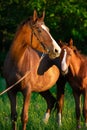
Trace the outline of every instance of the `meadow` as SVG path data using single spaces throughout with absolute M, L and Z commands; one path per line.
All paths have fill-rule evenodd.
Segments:
M 65 93 L 64 106 L 63 111 L 62 122 L 62 126 L 58 128 L 57 119 L 56 109 L 55 111 L 53 110 L 50 117 L 48 124 L 44 124 L 43 120 L 44 114 L 46 110 L 46 103 L 44 99 L 37 93 L 32 93 L 30 105 L 29 110 L 29 119 L 27 125 L 27 130 L 76 130 L 76 126 L 75 113 L 75 106 L 74 99 L 72 94 L 72 90 L 68 83 L 66 84 Z M 11 130 L 10 110 L 10 103 L 6 92 L 5 94 L 0 97 L 0 130 Z M 20 93 L 18 93 L 17 96 L 17 111 L 18 115 L 17 124 L 17 130 L 21 130 L 22 129 L 21 122 L 21 115 L 23 100 L 22 94 Z M 2 78 L 0 78 L 0 92 L 4 90 L 6 85 L 5 80 Z M 84 129 L 84 121 L 82 115 L 81 118 L 81 122 L 82 128 L 79 130 L 87 130 L 85 127 Z M 56 86 L 52 86 L 54 87 L 50 90 L 52 92 L 55 97 L 56 95 Z

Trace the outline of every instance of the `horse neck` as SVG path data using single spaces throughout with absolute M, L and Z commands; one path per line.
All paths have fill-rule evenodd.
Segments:
M 70 64 L 70 68 L 73 75 L 73 76 L 78 75 L 81 65 L 81 58 L 79 57 L 74 53 L 73 57 L 71 59 Z
M 10 49 L 11 55 L 11 56 L 17 60 L 19 60 L 19 59 L 24 52 L 28 45 L 30 46 L 31 32 L 31 30 L 28 25 L 23 25 L 25 26 L 21 27 L 20 28 L 17 32 L 14 39 Z
M 19 55 L 20 51 L 23 53 L 27 46 L 29 46 L 36 50 L 40 51 L 41 52 L 46 53 L 42 46 L 41 47 L 40 41 L 37 39 L 36 34 L 35 36 L 32 28 L 31 25 L 28 24 L 30 23 L 26 24 L 19 28 L 19 30 L 17 32 L 13 41 L 13 43 L 11 47 L 11 51 L 13 56 L 14 54 L 17 55 L 15 54 Z

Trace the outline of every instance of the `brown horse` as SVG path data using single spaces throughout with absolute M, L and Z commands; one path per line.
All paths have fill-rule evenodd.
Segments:
M 76 113 L 77 127 L 78 129 L 81 128 L 80 121 L 80 116 L 81 112 L 80 107 L 80 97 L 82 93 L 84 98 L 83 112 L 83 116 L 85 119 L 85 126 L 87 127 L 87 95 L 87 87 L 86 74 L 87 62 L 86 64 L 87 57 L 83 55 L 77 50 L 75 46 L 73 46 L 73 42 L 72 38 L 68 44 L 66 43 L 60 42 L 60 47 L 61 45 L 62 51 L 60 57 L 60 59 L 61 66 L 62 73 L 63 75 L 60 75 L 56 83 L 57 83 L 57 101 L 50 92 L 48 89 L 47 91 L 42 93 L 42 95 L 45 99 L 47 103 L 47 109 L 46 114 L 44 120 L 47 123 L 50 116 L 51 111 L 55 103 L 56 102 L 57 102 L 57 106 L 58 118 L 58 122 L 59 126 L 61 125 L 62 111 L 63 106 L 64 102 L 64 91 L 66 82 L 69 82 L 70 86 L 72 87 L 73 93 L 75 99 L 76 109 Z M 67 75 L 63 76 L 64 74 L 65 74 Z M 55 59 L 58 60 L 59 58 Z
M 56 65 L 54 65 L 48 57 L 53 58 L 57 57 L 60 54 L 61 50 L 61 49 L 57 44 L 50 34 L 48 29 L 44 23 L 44 14 L 43 12 L 43 16 L 40 18 L 37 17 L 37 14 L 35 10 L 34 13 L 33 18 L 26 20 L 28 21 L 23 22 L 17 32 L 12 44 L 5 61 L 4 64 L 4 76 L 5 78 L 7 83 L 7 87 L 13 84 L 19 80 L 22 77 L 28 73 L 28 74 L 21 82 L 8 92 L 9 100 L 10 98 L 11 108 L 11 112 L 12 124 L 13 130 L 16 130 L 17 113 L 16 112 L 16 96 L 18 91 L 21 91 L 24 97 L 24 102 L 23 107 L 21 121 L 22 119 L 22 129 L 25 130 L 26 130 L 26 126 L 28 119 L 28 110 L 31 94 L 33 92 L 41 92 L 46 90 L 52 87 L 56 82 L 59 76 L 59 70 Z M 42 57 L 43 53 L 48 53 L 50 57 L 46 54 L 43 56 Z
M 87 56 L 82 55 L 77 49 L 74 45 L 73 47 L 73 43 L 72 39 L 71 41 L 68 45 L 67 47 L 67 45 L 63 45 L 62 48 L 61 57 L 60 55 L 61 59 L 61 69 L 63 73 L 63 74 L 67 74 L 68 72 L 67 79 L 71 86 L 73 91 L 74 99 L 75 97 L 76 111 L 77 126 L 78 128 L 82 127 L 80 125 L 80 98 L 81 94 L 82 94 L 84 98 L 83 107 L 83 116 L 85 120 L 85 125 L 87 128 Z

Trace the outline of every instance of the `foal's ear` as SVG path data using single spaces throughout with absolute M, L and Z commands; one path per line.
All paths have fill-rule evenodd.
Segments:
M 73 39 L 71 38 L 69 42 L 69 46 L 72 47 L 73 45 Z
M 58 40 L 58 45 L 61 47 L 63 47 L 64 44 L 63 43 L 61 40 Z
M 35 9 L 33 15 L 33 20 L 34 22 L 38 19 L 37 12 Z

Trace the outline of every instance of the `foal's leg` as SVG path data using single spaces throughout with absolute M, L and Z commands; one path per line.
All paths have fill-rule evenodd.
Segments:
M 85 125 L 87 128 L 87 87 L 84 92 L 84 102 L 83 111 L 83 115 L 85 119 Z
M 81 128 L 80 121 L 80 115 L 81 113 L 80 108 L 81 110 L 80 106 L 81 107 L 80 103 L 81 99 L 80 97 L 80 93 L 78 92 L 73 91 L 73 93 L 75 100 L 76 113 L 77 126 L 78 129 Z
M 61 121 L 62 115 L 62 111 L 64 103 L 64 88 L 60 87 L 58 87 L 57 96 L 58 105 L 57 108 L 58 112 L 57 110 L 58 116 L 58 125 L 61 126 L 62 125 Z
M 9 91 L 8 94 L 9 99 L 10 99 L 11 108 L 11 112 L 12 126 L 12 130 L 16 130 L 16 123 L 17 119 L 16 106 L 16 93 L 12 91 Z
M 65 77 L 60 77 L 58 81 L 57 82 L 57 106 L 58 120 L 58 125 L 61 126 L 62 125 L 61 121 L 62 115 L 62 111 L 64 103 L 64 90 L 66 82 L 66 81 Z
M 22 93 L 23 93 L 24 98 L 24 102 L 23 107 L 21 120 L 22 122 L 22 130 L 26 130 L 26 125 L 28 121 L 28 111 L 30 100 L 31 95 L 31 91 L 29 90 L 29 86 L 28 88 L 24 89 Z
M 49 119 L 51 112 L 56 102 L 56 100 L 49 90 L 46 91 L 38 93 L 43 97 L 44 97 L 44 98 L 46 101 L 47 105 L 47 109 L 43 120 L 45 124 L 46 123 L 47 123 Z

